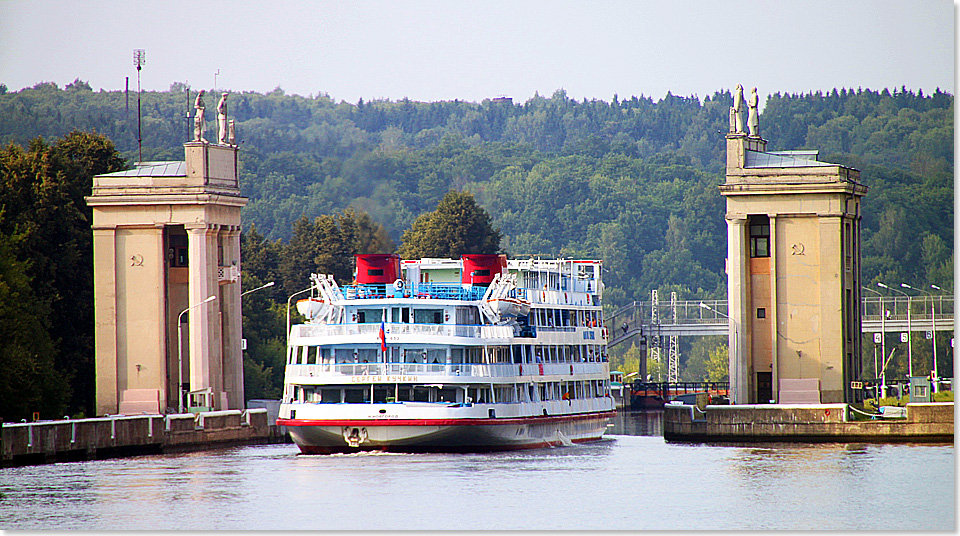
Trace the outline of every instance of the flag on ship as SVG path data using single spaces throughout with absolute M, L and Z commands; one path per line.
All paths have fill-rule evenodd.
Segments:
M 379 331 L 379 337 L 381 344 L 381 352 L 386 353 L 385 331 L 385 327 L 384 322 L 382 319 Z

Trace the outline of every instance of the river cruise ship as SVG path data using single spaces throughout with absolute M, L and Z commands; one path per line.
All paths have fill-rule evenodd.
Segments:
M 340 287 L 330 275 L 312 275 L 314 294 L 296 305 L 307 321 L 290 328 L 285 371 L 285 383 L 278 424 L 286 427 L 303 453 L 326 453 L 371 450 L 412 452 L 431 451 L 477 451 L 534 448 L 600 439 L 615 412 L 606 349 L 607 336 L 601 313 L 602 278 L 600 260 L 509 259 L 504 255 L 465 255 L 460 259 L 401 260 L 395 255 L 356 255 L 355 284 Z

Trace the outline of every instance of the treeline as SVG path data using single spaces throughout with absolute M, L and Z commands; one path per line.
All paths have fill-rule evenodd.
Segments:
M 92 415 L 94 386 L 94 305 L 92 251 L 92 213 L 82 198 L 91 193 L 93 175 L 123 170 L 127 166 L 110 141 L 102 135 L 74 132 L 50 144 L 36 138 L 25 148 L 12 143 L 0 149 L 0 315 L 0 420 L 20 420 L 38 411 L 43 418 L 60 418 L 66 413 Z
M 651 289 L 677 290 L 685 297 L 724 297 L 725 206 L 715 187 L 723 181 L 724 140 L 732 94 L 726 89 L 704 98 L 676 96 L 573 100 L 562 90 L 517 104 L 507 99 L 431 102 L 375 100 L 346 103 L 324 94 L 313 97 L 287 95 L 279 88 L 269 93 L 241 92 L 229 96 L 229 115 L 237 121 L 241 150 L 242 190 L 251 199 L 242 217 L 267 238 L 291 240 L 296 219 L 336 213 L 349 207 L 370 215 L 395 243 L 418 215 L 433 208 L 448 190 L 471 190 L 503 233 L 503 248 L 512 255 L 574 255 L 604 259 L 607 270 L 608 303 L 616 305 L 648 296 Z M 859 168 L 870 191 L 864 202 L 863 279 L 935 284 L 952 290 L 953 226 L 953 96 L 938 90 L 929 96 L 902 88 L 891 90 L 844 89 L 798 95 L 777 93 L 768 97 L 759 123 L 771 150 L 820 149 L 821 159 Z M 25 144 L 35 136 L 59 137 L 74 128 L 95 129 L 115 140 L 124 157 L 136 158 L 136 93 L 130 93 L 129 110 L 124 92 L 95 91 L 78 79 L 62 89 L 48 82 L 13 92 L 0 86 L 0 139 Z M 180 159 L 189 128 L 185 113 L 192 104 L 183 84 L 175 83 L 167 92 L 146 92 L 142 95 L 144 160 Z

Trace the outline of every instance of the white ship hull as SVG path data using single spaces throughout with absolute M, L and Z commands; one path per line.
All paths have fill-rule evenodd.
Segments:
M 296 420 L 282 419 L 279 424 L 287 426 L 291 436 L 304 454 L 319 454 L 373 450 L 400 452 L 421 452 L 432 451 L 471 452 L 536 448 L 599 440 L 605 431 L 607 422 L 614 416 L 613 411 L 604 413 L 495 419 L 452 419 L 387 421 L 379 420 Z

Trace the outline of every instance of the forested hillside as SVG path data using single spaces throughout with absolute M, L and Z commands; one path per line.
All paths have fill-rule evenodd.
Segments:
M 728 89 L 703 98 L 675 96 L 573 101 L 561 90 L 520 103 L 502 99 L 422 103 L 410 101 L 337 102 L 326 95 L 312 97 L 288 96 L 279 88 L 267 94 L 231 93 L 228 106 L 242 143 L 243 191 L 251 200 L 242 216 L 268 238 L 289 240 L 297 218 L 331 214 L 349 207 L 369 214 L 396 242 L 419 214 L 432 209 L 448 189 L 471 190 L 505 236 L 502 244 L 507 253 L 601 257 L 607 269 L 608 302 L 615 304 L 648 295 L 650 289 L 678 290 L 686 297 L 723 297 L 725 242 L 724 204 L 715 187 L 722 181 L 722 157 L 731 95 Z M 820 149 L 821 159 L 859 168 L 870 191 L 864 202 L 864 278 L 936 284 L 952 289 L 953 203 L 953 96 L 942 92 L 927 95 L 901 90 L 837 90 L 800 95 L 771 94 L 761 115 L 761 131 L 772 150 Z M 129 110 L 123 92 L 95 92 L 79 79 L 62 90 L 49 82 L 15 92 L 0 88 L 0 140 L 26 144 L 35 136 L 60 137 L 73 129 L 96 130 L 113 140 L 126 158 L 136 159 L 136 93 L 130 93 Z M 183 85 L 175 82 L 167 92 L 146 92 L 142 95 L 144 160 L 180 159 L 189 124 L 184 114 L 192 104 Z M 208 103 L 208 126 L 213 120 L 213 103 Z

